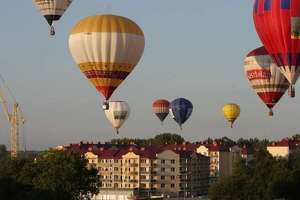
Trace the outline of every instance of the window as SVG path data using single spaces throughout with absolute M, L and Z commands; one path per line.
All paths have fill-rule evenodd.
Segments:
M 171 176 L 171 180 L 175 180 L 175 176 Z
M 118 171 L 118 167 L 114 167 L 114 171 Z
M 161 176 L 161 180 L 165 180 L 165 176 Z
M 172 159 L 171 162 L 171 164 L 175 164 L 175 160 Z
M 264 10 L 267 11 L 271 10 L 272 0 L 265 0 L 264 3 Z
M 171 168 L 171 171 L 174 172 L 175 172 L 175 168 Z
M 165 168 L 161 168 L 161 172 L 165 172 Z
M 284 9 L 290 9 L 291 0 L 281 0 L 281 8 Z
M 165 164 L 165 160 L 161 160 L 161 164 Z
M 146 160 L 145 159 L 141 159 L 141 163 L 146 163 Z
M 116 159 L 115 158 L 114 163 L 118 163 L 118 160 Z
M 171 184 L 171 188 L 174 188 L 175 186 L 175 184 Z
M 161 184 L 161 188 L 165 188 L 165 184 Z

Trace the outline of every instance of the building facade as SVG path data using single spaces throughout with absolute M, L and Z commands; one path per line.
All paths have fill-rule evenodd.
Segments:
M 288 155 L 297 149 L 299 149 L 300 145 L 300 141 L 299 140 L 295 140 L 287 138 L 285 138 L 280 141 L 276 142 L 273 142 L 267 145 L 267 151 L 274 157 L 288 158 L 286 157 L 290 156 Z
M 196 197 L 208 193 L 209 175 L 210 170 L 209 168 L 210 160 L 208 157 L 182 147 L 158 146 L 152 146 L 145 148 L 139 148 L 135 146 L 120 147 L 114 148 L 97 147 L 96 146 L 81 149 L 77 148 L 87 159 L 89 163 L 89 167 L 94 167 L 98 169 L 101 183 L 100 193 L 95 198 L 95 200 L 125 200 L 130 199 L 134 196 L 144 197 L 157 196 L 161 196 L 173 198 L 176 197 Z

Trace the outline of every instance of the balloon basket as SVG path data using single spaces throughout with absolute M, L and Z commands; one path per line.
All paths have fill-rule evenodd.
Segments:
M 102 108 L 105 112 L 105 110 L 109 110 L 109 103 L 106 101 L 105 101 L 102 106 Z
M 53 36 L 55 35 L 55 30 L 53 26 L 51 24 L 50 31 L 50 35 Z
M 295 89 L 293 85 L 291 85 L 288 91 L 288 95 L 292 98 L 296 97 L 295 96 Z

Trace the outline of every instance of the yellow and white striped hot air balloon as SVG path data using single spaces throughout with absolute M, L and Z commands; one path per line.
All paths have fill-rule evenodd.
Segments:
M 117 134 L 119 133 L 119 130 L 129 116 L 130 112 L 130 108 L 128 104 L 124 101 L 109 101 L 109 109 L 105 110 L 105 114 L 107 118 L 115 129 Z
M 233 103 L 229 103 L 224 105 L 222 111 L 223 109 L 223 114 L 225 118 L 229 123 L 230 121 L 230 125 L 232 129 L 233 128 L 233 124 L 238 117 L 240 113 L 240 109 L 239 105 Z
M 55 35 L 55 31 L 53 25 L 53 21 L 57 21 L 59 20 L 70 5 L 72 2 L 72 0 L 33 0 L 34 3 L 41 13 L 44 16 L 51 28 L 50 31 L 50 35 Z
M 129 19 L 120 16 L 110 15 L 98 15 L 85 18 L 78 22 L 72 30 L 69 37 L 69 45 L 70 51 L 76 63 L 78 64 L 80 69 L 100 93 L 104 96 L 107 102 L 115 90 L 126 78 L 133 70 L 139 61 L 144 51 L 145 43 L 144 34 L 138 25 Z M 107 109 L 107 103 L 104 104 L 104 109 Z

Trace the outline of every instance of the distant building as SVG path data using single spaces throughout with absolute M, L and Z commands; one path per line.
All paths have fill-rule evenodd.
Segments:
M 196 150 L 196 152 L 201 154 L 210 158 L 210 176 L 212 180 L 218 177 L 223 176 L 227 176 L 231 174 L 230 161 L 230 153 L 229 148 L 219 144 L 215 143 L 213 144 L 205 144 L 199 145 L 199 146 Z
M 289 155 L 291 153 L 296 150 L 296 149 L 300 147 L 300 141 L 294 140 L 287 138 L 285 138 L 280 141 L 271 143 L 267 145 L 267 151 L 274 157 L 278 157 L 287 158 Z

